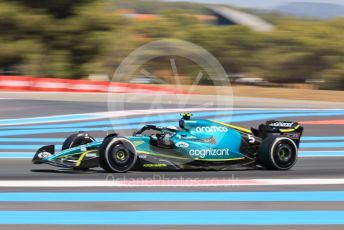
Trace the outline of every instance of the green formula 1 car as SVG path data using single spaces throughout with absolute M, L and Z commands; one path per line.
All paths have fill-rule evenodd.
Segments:
M 240 127 L 212 120 L 193 120 L 190 114 L 183 114 L 179 122 L 179 127 L 163 127 L 152 125 L 146 125 L 137 131 L 131 136 L 121 136 L 116 133 L 108 135 L 101 141 L 97 141 L 86 132 L 78 132 L 68 137 L 63 144 L 62 151 L 56 153 L 54 145 L 44 146 L 38 150 L 32 160 L 34 164 L 45 164 L 78 170 L 84 170 L 99 166 L 108 172 L 125 172 L 131 170 L 153 169 L 158 170 L 172 170 L 195 169 L 227 170 L 235 168 L 250 168 L 261 167 L 273 170 L 287 170 L 293 167 L 296 162 L 299 144 L 303 129 L 297 122 L 281 121 L 268 121 L 257 129 L 251 128 L 250 130 Z

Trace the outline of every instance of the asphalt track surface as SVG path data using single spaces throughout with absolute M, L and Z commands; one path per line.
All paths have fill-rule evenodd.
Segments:
M 282 199 L 261 201 L 242 197 L 237 201 L 211 201 L 209 197 L 216 196 L 216 192 L 229 192 L 229 197 L 232 193 L 251 192 L 246 196 L 259 197 L 264 192 L 310 192 L 301 195 L 306 199 L 315 191 L 329 191 L 340 192 L 344 190 L 344 183 L 316 184 L 256 185 L 252 184 L 243 186 L 236 184 L 232 186 L 182 186 L 98 187 L 94 186 L 84 187 L 49 187 L 44 185 L 44 181 L 58 180 L 63 181 L 104 181 L 109 177 L 115 180 L 196 180 L 234 179 L 241 181 L 260 179 L 290 180 L 309 179 L 313 180 L 342 179 L 344 174 L 344 131 L 343 127 L 344 109 L 339 104 L 323 103 L 310 103 L 306 106 L 301 103 L 288 101 L 287 106 L 278 101 L 264 105 L 264 100 L 257 101 L 244 99 L 235 108 L 244 112 L 234 115 L 234 123 L 248 127 L 254 127 L 264 121 L 275 117 L 281 120 L 295 120 L 304 122 L 305 129 L 303 145 L 301 149 L 302 156 L 293 169 L 287 172 L 259 170 L 159 172 L 153 171 L 135 171 L 124 174 L 108 174 L 99 169 L 82 172 L 58 169 L 44 165 L 31 165 L 31 156 L 36 146 L 48 144 L 49 139 L 58 146 L 73 129 L 92 130 L 90 133 L 98 139 L 106 135 L 105 126 L 107 120 L 117 118 L 101 117 L 67 117 L 66 121 L 64 115 L 93 113 L 100 114 L 107 111 L 107 103 L 103 100 L 71 100 L 32 96 L 23 98 L 22 94 L 2 94 L 0 102 L 0 126 L 0 181 L 42 181 L 42 185 L 38 187 L 22 186 L 18 187 L 0 186 L 1 192 L 28 195 L 27 201 L 5 201 L 0 197 L 0 219 L 0 229 L 63 229 L 94 229 L 94 225 L 103 224 L 96 229 L 114 229 L 113 224 L 120 224 L 115 228 L 126 229 L 183 229 L 186 225 L 192 229 L 324 229 L 343 229 L 343 223 L 338 221 L 344 209 L 344 196 L 337 194 L 338 200 L 327 200 L 323 197 L 304 202 L 299 199 L 286 201 Z M 157 201 L 148 200 L 136 202 L 114 200 L 105 202 L 95 196 L 102 196 L 102 192 L 124 195 L 135 192 L 156 193 L 158 198 L 163 192 L 187 192 L 196 195 L 200 192 L 208 192 L 207 197 L 197 202 L 191 201 L 174 201 L 169 199 Z M 77 194 L 90 193 L 89 201 L 73 202 L 72 198 L 62 201 L 53 199 L 44 203 L 30 198 L 31 192 L 43 192 L 43 196 L 50 193 L 72 192 Z M 75 222 L 42 222 L 29 224 L 23 220 L 22 226 L 9 221 L 7 226 L 2 215 L 9 217 L 21 215 L 34 220 L 43 215 L 40 210 L 51 216 L 59 214 L 62 219 L 74 216 Z M 253 221 L 218 223 L 209 222 L 205 227 L 200 216 L 204 215 L 214 220 L 222 215 L 239 215 L 240 211 Z M 141 124 L 140 120 L 141 114 L 126 116 L 130 124 L 119 124 L 115 131 L 125 135 L 132 132 L 133 126 Z M 106 223 L 106 218 L 84 223 L 85 219 L 93 217 L 107 211 L 106 215 L 121 216 L 123 220 L 130 219 L 124 223 Z M 178 225 L 178 214 L 172 211 L 188 211 L 184 214 L 194 221 L 182 226 Z M 126 104 L 127 110 L 144 110 L 150 104 L 141 102 Z M 144 216 L 153 221 L 147 224 L 130 222 L 131 215 Z M 321 222 L 321 218 L 326 216 L 326 212 L 334 218 L 340 216 L 331 222 Z M 266 215 L 277 216 L 262 221 L 254 220 L 257 215 Z M 295 221 L 294 213 L 309 219 L 304 223 Z M 28 119 L 43 116 L 47 117 L 46 123 Z M 278 215 L 287 220 L 288 227 L 283 221 L 278 223 Z M 155 222 L 153 215 L 159 215 L 162 221 Z M 163 109 L 173 109 L 177 105 L 169 104 Z M 80 218 L 78 211 L 86 212 L 84 218 Z M 219 117 L 226 122 L 226 114 Z M 169 112 L 168 115 L 176 114 L 176 121 L 178 112 Z M 319 216 L 319 222 L 310 223 Z M 204 114 L 204 118 L 210 118 L 211 114 Z M 279 111 L 280 107 L 289 111 Z M 301 110 L 310 107 L 314 110 Z M 49 119 L 56 119 L 52 123 Z M 167 216 L 175 220 L 170 221 Z M 61 132 L 52 132 L 57 129 Z M 276 222 L 270 221 L 275 218 Z

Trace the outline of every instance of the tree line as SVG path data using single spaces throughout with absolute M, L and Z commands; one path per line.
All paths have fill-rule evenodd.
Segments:
M 111 74 L 125 57 L 134 49 L 145 43 L 162 38 L 174 38 L 186 40 L 201 46 L 217 57 L 229 74 L 243 73 L 253 76 L 261 77 L 271 82 L 280 83 L 303 83 L 310 80 L 323 80 L 321 87 L 328 89 L 344 89 L 344 18 L 322 21 L 282 17 L 278 15 L 268 16 L 277 27 L 274 31 L 262 33 L 255 32 L 244 26 L 217 26 L 197 20 L 195 16 L 201 12 L 198 4 L 193 12 L 191 4 L 184 8 L 180 6 L 171 8 L 171 2 L 166 8 L 162 2 L 156 10 L 161 16 L 154 20 L 137 22 L 117 14 L 116 10 L 124 4 L 134 4 L 127 1 L 83 0 L 54 0 L 50 1 L 42 0 L 0 0 L 0 71 L 5 74 L 29 75 L 43 77 L 82 78 L 92 73 L 104 73 Z M 142 5 L 145 11 L 152 6 Z

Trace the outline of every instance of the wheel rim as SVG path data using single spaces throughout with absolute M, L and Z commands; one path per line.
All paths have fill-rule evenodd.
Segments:
M 114 162 L 117 166 L 125 168 L 129 163 L 130 165 L 131 158 L 132 158 L 129 150 L 123 147 L 123 145 L 119 144 L 115 146 L 114 146 L 112 150 L 112 158 Z
M 128 157 L 125 151 L 121 150 L 117 151 L 115 154 L 115 158 L 119 161 L 126 161 L 124 160 Z
M 279 160 L 283 162 L 287 162 L 290 158 L 292 153 L 290 152 L 292 152 L 290 148 L 285 147 L 281 147 L 283 148 L 280 148 L 278 154 Z
M 275 161 L 277 165 L 281 168 L 289 168 L 293 165 L 294 165 L 296 158 L 296 152 L 294 148 L 288 143 L 284 142 L 277 144 L 275 151 Z

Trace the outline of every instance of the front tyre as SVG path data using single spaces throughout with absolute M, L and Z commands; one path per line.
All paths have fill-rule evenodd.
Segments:
M 105 139 L 99 149 L 99 157 L 100 167 L 104 169 L 105 171 L 110 172 L 116 172 L 120 173 L 129 171 L 133 168 L 136 162 L 137 158 L 137 153 L 135 148 L 133 144 L 127 139 L 120 137 L 110 137 Z
M 68 137 L 67 137 L 62 146 L 62 150 L 64 150 L 82 145 L 84 145 L 95 141 L 95 139 L 86 132 L 81 131 L 77 133 L 75 133 L 73 134 Z
M 86 132 L 82 131 L 73 134 L 68 137 L 67 137 L 62 146 L 62 151 L 82 145 L 84 145 L 96 141 L 95 139 Z M 72 169 L 77 170 L 86 171 L 90 168 L 89 167 L 77 166 Z
M 278 137 L 272 136 L 263 140 L 263 141 L 259 148 L 259 153 L 258 155 L 259 163 L 266 168 L 272 170 L 288 170 L 292 168 L 295 164 L 297 160 L 297 155 L 298 149 L 294 141 L 288 138 L 284 137 Z

